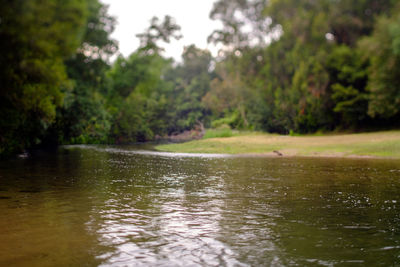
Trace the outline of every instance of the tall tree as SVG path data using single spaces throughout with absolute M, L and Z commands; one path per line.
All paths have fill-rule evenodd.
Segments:
M 146 29 L 144 33 L 141 33 L 136 35 L 140 40 L 140 51 L 141 51 L 147 54 L 157 54 L 164 50 L 158 43 L 158 42 L 162 41 L 166 43 L 170 42 L 172 38 L 178 40 L 183 36 L 180 33 L 180 27 L 175 21 L 173 17 L 166 15 L 163 21 L 159 22 L 159 17 L 153 17 L 150 22 L 150 26 Z
M 267 0 L 220 0 L 215 2 L 210 13 L 210 18 L 214 20 L 218 20 L 222 22 L 222 29 L 215 30 L 208 38 L 208 42 L 221 43 L 234 49 L 240 49 L 252 45 L 259 45 L 265 43 L 266 34 L 269 30 L 270 20 L 263 16 L 262 11 L 266 6 Z
M 369 80 L 368 83 L 368 89 L 370 92 L 370 100 L 368 110 L 369 115 L 373 117 L 379 117 L 388 119 L 400 115 L 400 5 L 397 5 L 390 16 L 384 15 L 378 19 L 373 33 L 371 36 L 365 38 L 360 44 L 361 47 L 370 57 L 371 64 L 368 73 Z
M 74 55 L 65 61 L 67 73 L 72 83 L 72 87 L 64 90 L 65 98 L 64 105 L 58 111 L 56 124 L 51 128 L 48 137 L 49 141 L 60 143 L 91 143 L 106 142 L 107 137 L 110 129 L 110 115 L 106 109 L 105 98 L 108 94 L 106 72 L 109 68 L 108 60 L 117 51 L 118 47 L 116 41 L 110 38 L 110 36 L 115 26 L 115 19 L 107 14 L 107 6 L 103 5 L 97 0 L 87 0 L 88 17 L 85 25 L 84 32 L 81 44 Z
M 381 14 L 387 13 L 393 6 L 396 1 L 390 0 L 340 0 L 330 4 L 330 11 L 329 22 L 331 30 L 329 31 L 332 33 L 335 40 L 338 44 L 344 44 L 353 47 L 355 47 L 360 37 L 370 35 L 373 29 L 376 17 Z
M 160 41 L 169 42 L 172 38 L 179 39 L 181 35 L 179 32 L 180 26 L 176 24 L 172 17 L 166 16 L 163 21 L 159 23 L 159 19 L 155 17 L 151 21 L 150 26 L 146 29 L 144 33 L 136 35 L 141 39 L 141 44 L 138 50 L 133 53 L 126 59 L 122 57 L 118 58 L 111 69 L 108 73 L 108 77 L 112 80 L 112 99 L 113 111 L 111 112 L 114 118 L 112 125 L 111 132 L 112 138 L 118 142 L 131 142 L 151 140 L 157 135 L 164 135 L 167 131 L 167 123 L 168 119 L 167 104 L 165 100 L 165 92 L 169 90 L 170 84 L 163 79 L 168 70 L 171 68 L 172 60 L 166 59 L 161 56 L 163 49 L 159 44 Z
M 172 119 L 169 123 L 168 128 L 168 133 L 176 132 L 180 132 L 184 130 L 192 129 L 197 124 L 205 119 L 206 111 L 201 102 L 202 98 L 210 89 L 210 82 L 212 75 L 210 69 L 212 58 L 211 53 L 207 50 L 200 49 L 193 45 L 185 47 L 182 56 L 183 62 L 168 72 L 165 77 L 166 81 L 170 81 L 173 85 L 173 90 L 166 92 L 166 96 L 170 104 L 169 112 Z
M 0 94 L 0 114 L 1 118 L 0 125 L 0 154 L 5 154 L 21 150 L 39 143 L 45 131 L 54 120 L 56 116 L 56 108 L 61 106 L 63 102 L 63 95 L 60 89 L 71 86 L 67 78 L 63 61 L 73 53 L 78 46 L 83 35 L 83 27 L 86 17 L 86 2 L 78 0 L 64 1 L 18 0 L 20 1 L 2 1 L 0 8 L 0 16 L 1 20 L 0 27 L 0 48 L 2 52 L 0 56 L 0 81 L 1 87 Z
M 334 112 L 339 115 L 338 122 L 345 127 L 358 127 L 365 123 L 368 118 L 367 112 L 368 106 L 368 94 L 366 87 L 368 78 L 367 74 L 368 60 L 362 57 L 360 50 L 344 45 L 336 46 L 328 58 L 327 67 L 330 77 L 330 86 L 332 90 L 332 99 L 334 103 Z

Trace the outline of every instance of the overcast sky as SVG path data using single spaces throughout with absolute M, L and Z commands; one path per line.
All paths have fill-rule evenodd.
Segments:
M 116 17 L 118 23 L 112 37 L 119 41 L 119 50 L 125 57 L 138 48 L 139 41 L 135 34 L 143 32 L 150 25 L 150 21 L 153 16 L 163 19 L 165 15 L 170 15 L 176 19 L 177 24 L 181 26 L 181 33 L 184 37 L 178 41 L 173 40 L 170 44 L 162 45 L 166 50 L 164 55 L 179 60 L 184 46 L 194 44 L 198 47 L 203 49 L 207 48 L 215 54 L 217 49 L 211 44 L 207 44 L 207 37 L 211 34 L 213 30 L 220 28 L 220 22 L 209 20 L 209 14 L 215 0 L 100 0 L 109 6 L 109 14 Z

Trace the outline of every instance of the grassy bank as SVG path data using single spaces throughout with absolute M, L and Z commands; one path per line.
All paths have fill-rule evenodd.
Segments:
M 234 132 L 231 134 L 224 133 L 224 137 L 219 137 L 217 132 L 208 135 L 206 139 L 177 144 L 160 145 L 156 147 L 158 150 L 165 151 L 191 153 L 213 153 L 236 154 L 253 154 L 276 155 L 274 151 L 278 151 L 285 156 L 322 156 L 345 157 L 357 156 L 386 157 L 400 158 L 400 131 L 387 131 L 383 132 L 379 132 L 355 134 L 332 135 L 318 136 L 284 136 L 272 134 L 258 133 L 246 133 Z

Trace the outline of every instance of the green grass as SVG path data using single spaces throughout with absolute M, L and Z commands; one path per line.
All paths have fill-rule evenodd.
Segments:
M 254 132 L 242 131 L 233 130 L 229 128 L 221 128 L 219 129 L 207 129 L 205 134 L 202 139 L 219 138 L 247 135 L 254 134 Z
M 369 133 L 324 135 L 289 136 L 252 132 L 237 132 L 223 129 L 225 130 L 208 130 L 205 136 L 202 140 L 193 141 L 179 144 L 171 144 L 156 146 L 158 150 L 174 152 L 193 153 L 212 153 L 235 154 L 259 154 L 274 155 L 273 151 L 278 150 L 285 156 L 329 156 L 338 157 L 361 156 L 400 158 L 400 131 L 390 131 Z
M 230 129 L 210 129 L 212 130 L 207 130 L 204 136 L 203 135 L 203 139 L 217 138 L 222 137 L 232 137 L 235 133 Z

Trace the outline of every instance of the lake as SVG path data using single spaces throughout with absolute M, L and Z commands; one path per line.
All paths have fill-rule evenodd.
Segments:
M 0 266 L 261 266 L 290 266 L 294 265 L 347 266 L 400 265 L 400 160 L 382 159 L 288 158 L 160 153 L 133 146 L 67 146 L 52 152 L 37 151 L 31 158 L 0 161 Z

